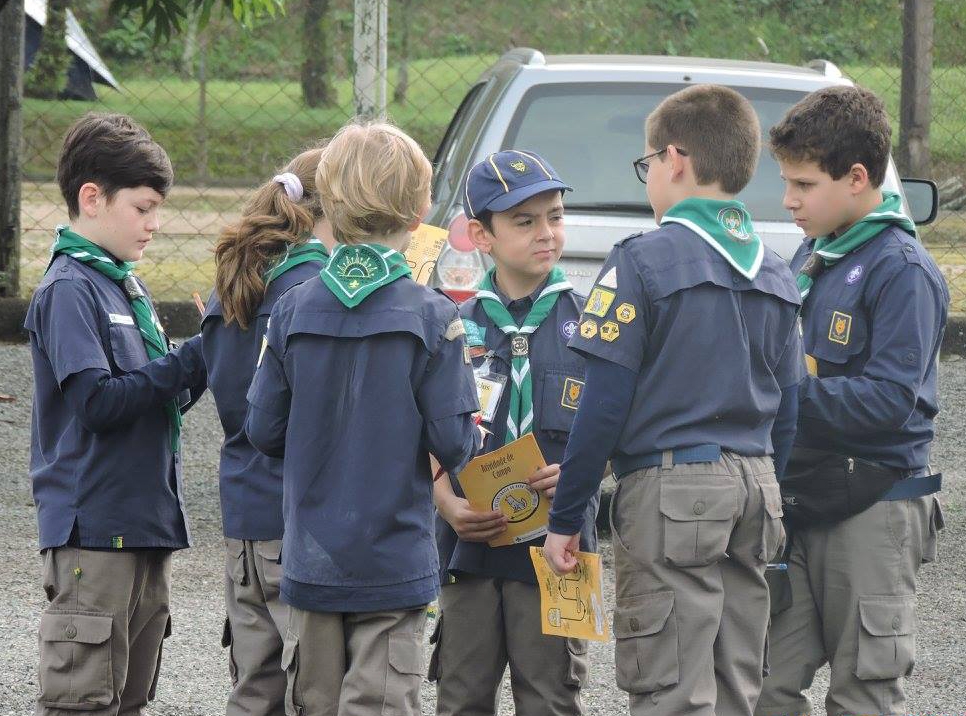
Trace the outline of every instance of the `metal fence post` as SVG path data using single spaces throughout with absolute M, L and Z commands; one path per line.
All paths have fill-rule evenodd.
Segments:
M 19 294 L 22 121 L 24 20 L 24 0 L 13 0 L 0 7 L 0 105 L 3 109 L 0 113 L 0 296 L 16 298 Z

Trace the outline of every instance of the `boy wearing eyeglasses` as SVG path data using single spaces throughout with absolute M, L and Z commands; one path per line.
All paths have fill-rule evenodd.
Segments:
M 769 604 L 764 568 L 784 542 L 777 474 L 787 456 L 795 425 L 797 385 L 805 372 L 796 317 L 801 298 L 790 270 L 756 235 L 747 209 L 734 198 L 752 178 L 760 148 L 760 126 L 751 104 L 733 89 L 699 84 L 667 97 L 646 120 L 646 155 L 634 163 L 660 226 L 654 231 L 632 235 L 616 244 L 601 271 L 569 345 L 587 359 L 586 384 L 565 455 L 551 514 L 544 552 L 557 574 L 573 572 L 584 507 L 594 494 L 608 458 L 619 481 L 611 506 L 616 578 L 615 655 L 618 686 L 629 693 L 630 714 L 751 716 L 761 687 Z

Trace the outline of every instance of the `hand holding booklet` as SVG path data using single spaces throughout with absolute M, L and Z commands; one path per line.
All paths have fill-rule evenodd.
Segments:
M 531 488 L 528 480 L 538 468 L 546 467 L 546 463 L 532 434 L 527 434 L 521 438 L 471 460 L 459 475 L 459 482 L 467 499 L 474 510 L 483 511 L 499 510 L 508 518 L 507 530 L 488 543 L 493 547 L 522 543 L 546 534 L 548 524 L 550 500 L 542 493 Z

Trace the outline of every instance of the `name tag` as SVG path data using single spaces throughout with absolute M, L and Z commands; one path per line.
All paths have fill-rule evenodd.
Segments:
M 112 324 L 128 325 L 135 326 L 135 321 L 133 317 L 128 315 L 121 314 L 109 313 L 109 319 Z

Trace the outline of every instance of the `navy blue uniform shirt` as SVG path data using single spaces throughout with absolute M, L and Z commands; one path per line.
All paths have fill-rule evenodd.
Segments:
M 687 227 L 669 223 L 647 234 L 634 234 L 615 245 L 605 264 L 570 345 L 577 351 L 609 360 L 639 374 L 631 409 L 616 446 L 615 456 L 626 457 L 709 443 L 745 456 L 763 456 L 773 453 L 770 435 L 783 388 L 797 384 L 805 372 L 796 317 L 801 298 L 789 268 L 773 251 L 766 249 L 760 269 L 752 281 L 737 273 L 716 251 Z
M 226 537 L 245 540 L 279 540 L 283 534 L 282 505 L 282 460 L 259 453 L 250 443 L 244 429 L 247 406 L 246 394 L 250 386 L 271 310 L 280 296 L 294 286 L 319 275 L 320 263 L 312 261 L 296 265 L 271 282 L 247 329 L 243 331 L 237 322 L 225 325 L 220 301 L 214 293 L 210 296 L 202 322 L 203 352 L 209 376 L 209 383 L 225 435 L 220 456 L 219 477 L 223 530 Z
M 933 419 L 938 412 L 937 387 L 937 364 L 950 298 L 945 280 L 928 252 L 918 241 L 900 229 L 892 226 L 818 275 L 805 302 L 802 314 L 805 352 L 817 359 L 818 377 L 807 376 L 800 387 L 797 444 L 851 454 L 901 469 L 926 468 L 934 432 Z M 813 240 L 802 244 L 792 261 L 792 268 L 798 270 L 812 252 Z
M 561 462 L 584 384 L 584 360 L 567 348 L 567 342 L 576 330 L 585 297 L 570 290 L 560 294 L 552 310 L 529 339 L 529 357 L 533 380 L 534 436 L 548 465 Z M 451 527 L 437 514 L 436 534 L 441 563 L 456 577 L 460 572 L 482 576 L 509 579 L 536 584 L 536 579 L 529 553 L 529 546 L 542 546 L 543 536 L 525 543 L 494 548 L 485 543 L 460 541 Z M 509 407 L 511 354 L 510 339 L 487 315 L 481 302 L 474 298 L 461 305 L 460 312 L 467 327 L 467 342 L 474 356 L 474 367 L 478 367 L 490 356 L 490 372 L 508 377 L 493 422 L 485 425 L 493 434 L 487 437 L 482 453 L 497 449 L 504 444 Z M 512 302 L 496 287 L 497 294 L 517 323 L 521 325 L 546 283 L 528 296 Z M 595 524 L 599 496 L 587 505 L 581 537 L 581 550 L 597 551 Z M 464 496 L 456 476 L 451 476 L 455 493 Z
M 410 608 L 427 603 L 438 594 L 439 566 L 433 534 L 432 476 L 427 453 L 432 452 L 447 470 L 458 470 L 475 452 L 478 440 L 471 416 L 478 408 L 475 386 L 457 310 L 451 299 L 402 277 L 376 291 L 357 307 L 347 310 L 320 280 L 309 280 L 280 297 L 272 312 L 265 348 L 249 392 L 248 434 L 254 446 L 270 454 L 283 455 L 283 601 L 301 609 L 327 612 L 355 612 Z
M 180 455 L 171 451 L 169 421 L 163 403 L 203 379 L 203 366 L 187 375 L 178 350 L 150 363 L 129 301 L 119 285 L 95 269 L 64 255 L 57 256 L 33 295 L 24 324 L 29 332 L 35 379 L 32 423 L 30 472 L 38 514 L 40 549 L 62 546 L 74 535 L 72 543 L 88 548 L 185 548 L 190 542 L 184 505 Z M 81 402 L 72 407 L 67 399 L 72 381 L 84 376 L 84 390 L 97 390 L 94 380 L 101 376 L 125 393 L 139 392 L 140 403 L 111 420 L 98 419 L 92 426 Z M 167 385 L 154 391 L 162 378 Z

